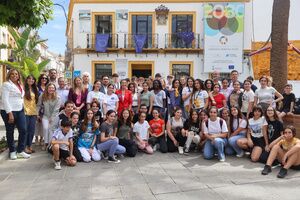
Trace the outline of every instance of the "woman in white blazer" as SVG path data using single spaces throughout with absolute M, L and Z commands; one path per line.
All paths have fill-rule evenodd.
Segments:
M 6 82 L 3 83 L 2 90 L 2 96 L 1 98 L 2 102 L 0 103 L 1 115 L 3 120 L 5 124 L 6 130 L 7 143 L 9 148 L 10 154 L 10 159 L 14 160 L 18 158 L 28 158 L 31 156 L 24 152 L 25 147 L 26 129 L 26 120 L 24 110 L 24 105 L 23 100 L 24 94 L 24 90 L 21 84 L 20 78 L 21 78 L 20 74 L 16 69 L 11 69 L 7 74 Z M 18 146 L 16 150 L 14 140 L 14 129 L 16 125 L 19 133 L 18 142 Z

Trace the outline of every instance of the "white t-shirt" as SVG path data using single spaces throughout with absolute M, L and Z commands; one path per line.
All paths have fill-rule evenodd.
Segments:
M 58 129 L 54 131 L 53 135 L 52 140 L 60 141 L 64 141 L 65 142 L 69 141 L 70 138 L 73 138 L 73 132 L 71 128 L 70 131 L 66 134 L 64 135 L 62 132 L 61 128 L 58 128 Z M 69 151 L 69 149 L 68 145 L 64 144 L 59 144 L 59 148 L 63 150 Z
M 254 118 L 249 119 L 249 125 L 248 125 L 251 131 L 251 135 L 256 138 L 260 138 L 263 137 L 263 131 L 262 133 L 263 126 L 268 125 L 268 124 L 264 117 L 260 117 L 258 120 L 254 120 Z
M 269 104 L 274 100 L 274 96 L 276 91 L 273 87 L 268 87 L 264 88 L 260 88 L 255 91 L 255 96 L 258 97 L 258 103 L 269 103 Z
M 162 90 L 156 94 L 155 93 L 153 89 L 151 92 L 154 96 L 154 102 L 153 106 L 158 106 L 156 107 L 164 108 L 163 101 L 165 98 L 166 100 L 166 95 L 165 91 Z
M 132 96 L 132 106 L 138 106 L 138 93 L 134 93 Z
M 107 106 L 107 111 L 110 110 L 115 110 L 116 108 L 116 102 L 120 101 L 119 100 L 118 96 L 117 95 L 113 93 L 113 94 L 110 95 L 106 94 L 106 100 L 105 102 Z
M 247 91 L 244 91 L 242 99 L 242 103 L 241 112 L 246 113 L 248 112 L 249 102 L 254 102 L 254 97 L 255 95 L 253 91 L 251 90 Z
M 226 122 L 222 119 L 218 117 L 217 118 L 215 121 L 210 121 L 212 120 L 208 119 L 208 126 L 207 128 L 206 123 L 203 123 L 203 131 L 204 133 L 213 134 L 227 133 L 228 131 L 227 125 Z M 223 122 L 222 127 L 220 127 L 220 120 L 223 120 Z
M 148 135 L 148 130 L 150 127 L 150 126 L 147 121 L 144 121 L 142 125 L 140 122 L 137 122 L 134 124 L 133 131 L 134 132 L 138 133 L 142 140 L 148 140 L 147 133 Z
M 208 98 L 208 94 L 206 90 L 202 90 L 200 91 L 196 91 L 192 97 L 191 96 L 192 100 L 192 104 L 194 109 L 199 109 L 204 107 L 207 99 Z
M 243 119 L 237 119 L 233 119 L 233 131 L 237 130 L 240 126 L 240 128 L 247 128 L 247 121 Z M 244 134 L 248 131 L 246 129 L 245 130 L 240 132 L 240 133 Z M 238 125 L 238 120 L 239 120 L 239 124 Z
M 191 94 L 193 90 L 193 88 L 188 87 L 184 87 L 182 90 L 182 96 L 185 96 Z M 188 106 L 190 103 L 191 96 L 189 96 L 184 102 L 184 106 Z
M 87 100 L 85 101 L 88 103 L 90 103 L 94 100 L 92 99 L 97 99 L 97 100 L 100 104 L 100 110 L 102 107 L 103 103 L 105 103 L 106 99 L 105 94 L 99 91 L 95 92 L 96 91 L 90 91 L 87 96 Z

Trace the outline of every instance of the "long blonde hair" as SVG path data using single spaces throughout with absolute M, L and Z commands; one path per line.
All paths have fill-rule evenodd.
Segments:
M 48 83 L 46 86 L 45 90 L 42 95 L 43 95 L 42 98 L 43 101 L 52 100 L 56 100 L 57 98 L 56 88 L 55 84 L 51 83 Z M 55 90 L 54 94 L 52 95 L 49 94 L 48 91 L 49 86 L 52 86 L 50 85 L 54 86 Z

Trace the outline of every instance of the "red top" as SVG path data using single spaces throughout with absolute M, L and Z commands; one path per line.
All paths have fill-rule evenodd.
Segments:
M 215 97 L 214 95 L 214 99 L 216 103 L 217 104 L 213 104 L 211 100 L 210 98 L 210 101 L 212 106 L 215 106 L 219 109 L 224 107 L 223 101 L 227 99 L 226 98 L 222 93 L 218 93 Z
M 131 91 L 127 90 L 125 90 L 124 97 L 122 95 L 122 90 L 118 90 L 114 93 L 118 96 L 119 100 L 118 114 L 120 114 L 123 109 L 129 109 L 129 108 L 132 104 L 132 95 Z
M 149 123 L 152 133 L 155 135 L 160 135 L 162 132 L 163 128 L 165 124 L 164 120 L 160 119 L 157 120 L 153 119 L 152 120 L 151 119 Z

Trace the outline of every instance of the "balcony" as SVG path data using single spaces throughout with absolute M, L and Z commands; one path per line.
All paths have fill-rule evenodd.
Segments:
M 200 49 L 200 34 L 196 33 L 194 33 L 194 40 L 190 43 L 186 42 L 179 34 L 180 33 L 168 33 L 166 34 L 165 35 L 165 48 L 168 49 Z
M 108 47 L 108 49 L 114 49 L 118 48 L 118 41 L 119 37 L 118 34 L 109 34 Z M 86 48 L 91 50 L 95 50 L 96 34 L 87 34 L 86 38 L 87 42 L 86 44 L 87 44 Z
M 145 43 L 143 47 L 145 49 L 158 49 L 158 34 L 156 33 L 154 34 L 144 34 L 146 35 L 146 39 Z M 124 41 L 124 47 L 127 49 L 135 49 L 136 45 L 135 44 L 134 35 L 136 34 L 125 34 Z

